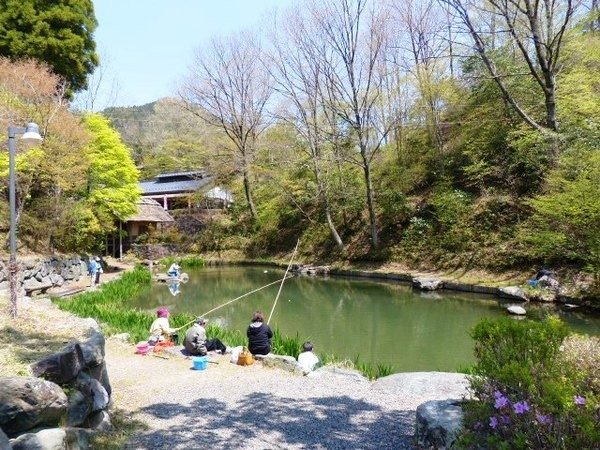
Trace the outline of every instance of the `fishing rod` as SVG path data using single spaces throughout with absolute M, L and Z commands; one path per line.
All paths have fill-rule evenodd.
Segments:
M 279 282 L 282 282 L 286 279 L 287 271 L 285 276 L 284 274 L 284 278 L 275 281 L 246 293 L 236 298 L 216 307 L 205 313 L 198 317 L 204 317 L 209 314 L 227 305 L 247 296 Z M 180 330 L 194 323 L 196 319 L 195 319 L 185 324 L 180 327 L 176 328 L 176 330 Z M 293 275 L 287 276 L 287 279 L 293 277 Z
M 282 290 L 283 285 L 285 281 L 288 277 L 287 276 L 288 272 L 290 269 L 299 244 L 299 238 L 293 252 L 289 263 L 283 278 L 281 281 L 281 283 L 276 297 L 267 322 L 267 326 L 268 325 L 270 321 L 277 303 L 279 296 Z

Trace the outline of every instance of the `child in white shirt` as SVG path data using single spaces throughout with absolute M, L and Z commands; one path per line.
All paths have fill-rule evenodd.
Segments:
M 298 363 L 305 375 L 314 370 L 319 363 L 319 359 L 313 352 L 313 345 L 309 340 L 303 344 L 303 352 L 299 354 L 298 359 Z

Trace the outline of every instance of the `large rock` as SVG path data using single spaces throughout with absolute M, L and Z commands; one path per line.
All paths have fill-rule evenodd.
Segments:
M 60 428 L 52 428 L 38 431 L 35 433 L 28 433 L 20 435 L 15 439 L 11 440 L 12 450 L 64 450 L 67 448 L 65 443 L 67 435 L 65 430 Z
M 32 377 L 0 377 L 0 427 L 10 436 L 33 428 L 40 425 L 53 426 L 57 425 L 67 409 L 67 397 L 60 387 L 52 382 Z
M 91 377 L 99 381 L 102 385 L 108 394 L 110 395 L 112 394 L 112 390 L 109 379 L 108 375 L 108 371 L 106 367 L 106 361 L 97 366 L 87 369 Z
M 102 410 L 91 415 L 89 419 L 89 425 L 91 429 L 102 432 L 109 431 L 113 428 L 109 415 L 106 411 Z
M 90 449 L 90 445 L 89 441 L 91 436 L 93 432 L 91 430 L 80 428 L 73 428 L 69 427 L 65 429 L 66 433 L 66 448 L 69 450 L 86 450 Z
M 506 308 L 509 313 L 515 315 L 522 316 L 526 315 L 526 310 L 522 306 L 516 305 L 511 305 Z
M 96 330 L 92 330 L 87 338 L 79 343 L 84 357 L 86 367 L 92 368 L 93 367 L 99 366 L 104 362 L 105 350 L 105 339 L 102 333 Z
M 509 299 L 527 301 L 527 297 L 523 289 L 517 286 L 507 286 L 498 288 L 498 295 L 503 298 L 507 298 Z
M 56 286 L 61 286 L 64 284 L 64 280 L 59 274 L 53 273 L 49 275 L 49 278 L 53 285 Z
M 275 367 L 292 372 L 298 374 L 303 374 L 303 372 L 295 358 L 291 356 L 269 354 L 267 355 L 255 355 L 256 360 L 262 360 L 263 364 L 267 367 Z
M 52 284 L 49 278 L 44 278 L 41 282 L 33 278 L 27 278 L 23 283 L 23 287 L 28 295 L 34 292 L 38 291 L 42 292 L 52 287 Z
M 460 405 L 460 400 L 432 400 L 418 406 L 416 412 L 416 436 L 417 444 L 419 448 L 447 449 L 452 447 L 462 428 L 463 418 L 464 414 Z
M 468 378 L 465 374 L 442 372 L 413 372 L 409 373 L 398 373 L 380 378 L 373 383 L 373 389 L 384 392 L 390 395 L 399 396 L 408 396 L 417 397 L 430 400 L 443 400 L 461 398 L 469 396 L 469 383 Z
M 444 284 L 443 280 L 436 278 L 423 278 L 417 277 L 412 279 L 412 283 L 413 287 L 421 290 L 432 291 L 437 290 L 443 288 L 443 284 Z
M 108 405 L 110 401 L 110 397 L 106 390 L 98 380 L 92 379 L 90 383 L 93 401 L 92 407 L 92 411 L 97 411 L 105 409 Z
M 75 389 L 69 396 L 68 402 L 67 425 L 74 427 L 82 425 L 85 422 L 92 410 L 92 401 L 90 397 L 86 396 L 81 392 Z
M 368 379 L 360 372 L 356 370 L 352 369 L 346 369 L 338 367 L 330 366 L 323 366 L 307 374 L 307 377 L 316 378 L 323 376 L 329 377 L 327 376 L 333 375 L 338 377 L 342 377 L 348 380 L 361 383 L 364 382 L 368 382 Z
M 9 440 L 5 433 L 0 428 L 0 450 L 11 450 L 11 446 L 9 442 Z
M 37 377 L 41 377 L 59 384 L 64 384 L 76 378 L 80 371 L 85 368 L 85 362 L 82 350 L 79 344 L 76 344 L 67 348 L 64 352 L 55 354 L 36 363 L 31 366 L 33 375 Z

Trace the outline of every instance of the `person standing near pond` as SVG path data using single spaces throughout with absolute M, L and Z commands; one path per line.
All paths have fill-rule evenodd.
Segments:
M 206 319 L 197 316 L 195 323 L 187 330 L 184 341 L 184 347 L 191 355 L 205 356 L 208 351 L 218 350 L 224 355 L 227 351 L 227 347 L 217 338 L 207 339 L 205 327 L 206 323 Z
M 95 285 L 99 285 L 100 283 L 100 276 L 103 272 L 103 270 L 100 258 L 97 256 L 96 255 L 95 260 L 97 267 L 97 269 L 95 275 L 94 283 Z
M 253 315 L 251 323 L 247 329 L 248 345 L 249 351 L 254 355 L 265 355 L 271 352 L 271 340 L 273 336 L 273 333 L 269 325 L 264 323 L 264 317 L 261 311 L 256 311 Z
M 90 286 L 93 287 L 99 283 L 100 279 L 100 274 L 102 270 L 102 266 L 101 266 L 99 257 L 96 256 L 91 258 L 88 267 L 88 273 L 90 277 Z

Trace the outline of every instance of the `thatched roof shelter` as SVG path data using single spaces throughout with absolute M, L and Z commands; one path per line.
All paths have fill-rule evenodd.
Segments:
M 173 222 L 174 220 L 170 214 L 155 200 L 150 198 L 142 198 L 138 202 L 138 210 L 137 214 L 127 219 L 127 222 Z

